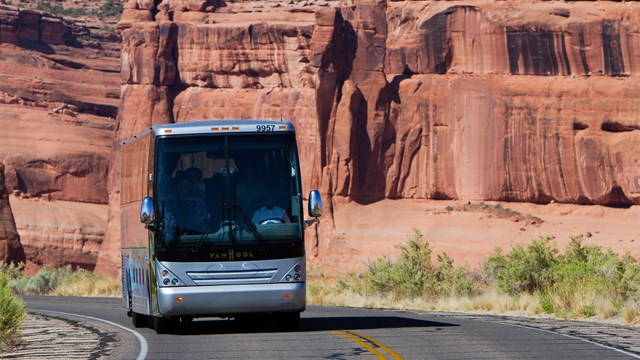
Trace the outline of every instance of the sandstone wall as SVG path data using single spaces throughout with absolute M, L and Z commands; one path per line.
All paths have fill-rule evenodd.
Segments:
M 18 231 L 28 264 L 56 266 L 72 263 L 93 270 L 106 228 L 107 182 L 119 95 L 119 57 L 120 41 L 117 35 L 96 25 L 77 20 L 72 20 L 40 11 L 20 9 L 6 5 L 0 5 L 0 125 L 3 129 L 0 142 L 0 161 L 5 164 L 6 187 L 14 206 L 11 220 L 0 225 L 0 231 Z
M 505 2 L 345 0 L 341 2 L 307 2 L 303 3 L 178 1 L 166 0 L 161 3 L 129 0 L 119 26 L 123 39 L 119 140 L 128 137 L 152 124 L 210 119 L 291 118 L 297 127 L 305 189 L 320 188 L 326 196 L 328 213 L 319 234 L 333 236 L 333 209 L 348 200 L 366 204 L 387 198 L 488 200 L 598 204 L 623 207 L 640 203 L 639 123 L 637 119 L 640 61 L 640 4 L 633 2 Z M 111 203 L 108 249 L 117 249 L 116 207 Z M 118 201 L 117 174 L 112 173 L 110 201 Z M 109 251 L 101 263 L 118 264 L 117 254 Z
M 421 198 L 519 201 L 547 203 L 551 201 L 622 206 L 640 203 L 640 189 L 638 144 L 640 124 L 634 114 L 638 106 L 638 13 L 638 4 L 542 2 L 516 5 L 499 2 L 477 6 L 472 3 L 356 1 L 338 9 L 345 21 L 336 16 L 333 28 L 342 28 L 343 49 L 314 57 L 314 65 L 322 70 L 331 66 L 336 53 L 346 54 L 335 67 L 350 69 L 344 82 L 337 81 L 327 96 L 318 91 L 320 99 L 340 91 L 342 98 L 334 102 L 332 115 L 318 121 L 327 123 L 322 183 L 328 193 L 348 197 L 364 203 L 386 198 Z

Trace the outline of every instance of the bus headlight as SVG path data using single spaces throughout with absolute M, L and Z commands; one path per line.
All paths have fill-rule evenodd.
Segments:
M 185 285 L 177 276 L 167 269 L 160 263 L 156 261 L 158 278 L 158 283 L 160 287 L 173 286 L 183 286 Z
M 304 260 L 294 265 L 292 268 L 290 268 L 281 279 L 280 282 L 304 282 L 305 278 L 305 271 Z

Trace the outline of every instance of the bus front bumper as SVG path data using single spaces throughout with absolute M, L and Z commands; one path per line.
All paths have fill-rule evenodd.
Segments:
M 206 286 L 176 287 L 162 287 L 157 289 L 158 309 L 161 315 L 166 317 L 177 316 L 226 316 L 238 314 L 281 312 L 302 312 L 305 308 L 306 292 L 305 283 L 278 283 L 276 284 L 240 285 Z

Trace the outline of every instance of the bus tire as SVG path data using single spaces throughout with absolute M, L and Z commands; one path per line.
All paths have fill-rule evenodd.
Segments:
M 176 322 L 170 320 L 170 319 L 162 317 L 153 317 L 153 327 L 157 334 L 165 334 L 169 333 L 172 329 L 172 325 Z
M 140 328 L 145 327 L 148 325 L 147 316 L 132 311 L 131 313 L 132 323 L 135 328 Z
M 300 316 L 300 312 L 293 312 L 289 313 L 281 313 L 278 318 L 278 323 L 280 330 L 285 331 L 295 331 L 298 329 Z

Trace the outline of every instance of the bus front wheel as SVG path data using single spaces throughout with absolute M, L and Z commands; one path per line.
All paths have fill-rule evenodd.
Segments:
M 166 334 L 173 330 L 175 331 L 175 325 L 177 325 L 177 322 L 172 319 L 161 317 L 153 317 L 153 327 L 157 334 Z
M 134 327 L 137 328 L 146 327 L 148 323 L 147 320 L 147 316 L 145 315 L 139 314 L 135 312 L 131 312 L 132 322 Z
M 280 313 L 278 319 L 278 324 L 280 329 L 284 331 L 294 331 L 298 329 L 300 316 L 300 312 L 293 312 L 289 313 Z

